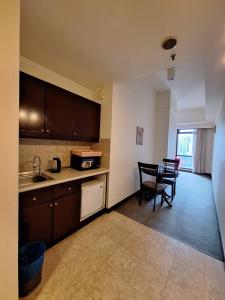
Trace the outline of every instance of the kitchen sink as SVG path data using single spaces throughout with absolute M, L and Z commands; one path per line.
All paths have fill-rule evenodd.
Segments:
M 46 181 L 53 180 L 53 178 L 43 173 L 33 172 L 28 172 L 24 173 L 20 173 L 19 176 L 19 187 L 30 185 L 36 183 L 38 183 Z

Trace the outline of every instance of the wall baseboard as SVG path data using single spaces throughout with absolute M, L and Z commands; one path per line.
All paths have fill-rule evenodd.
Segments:
M 115 209 L 115 208 L 119 206 L 123 203 L 129 200 L 130 198 L 135 196 L 138 195 L 139 191 L 138 189 L 138 191 L 134 193 L 122 200 L 116 204 L 109 208 L 104 208 L 98 212 L 83 220 L 80 224 L 80 228 L 84 227 L 85 226 L 93 221 L 100 216 L 105 213 L 108 213 Z
M 220 224 L 219 220 L 218 215 L 217 215 L 219 230 L 219 234 L 222 246 L 222 252 L 224 260 L 223 262 L 224 264 L 224 271 L 225 269 L 225 259 L 224 244 L 223 239 L 220 229 Z
M 189 169 L 178 168 L 180 169 L 178 171 L 190 173 L 193 173 L 193 171 Z
M 103 209 L 92 215 L 82 221 L 81 220 L 80 227 L 81 228 L 85 226 L 93 221 L 100 216 L 106 212 L 108 211 L 106 210 L 108 209 L 104 208 Z
M 211 178 L 212 177 L 211 173 L 207 173 L 207 172 L 202 174 L 196 173 L 195 174 L 192 170 L 184 169 L 179 169 L 180 172 L 184 172 L 191 173 L 198 175 L 202 175 L 209 176 Z
M 221 233 L 221 225 L 220 218 L 218 212 L 218 208 L 216 200 L 214 191 L 214 187 L 212 183 L 213 189 L 213 195 L 215 204 L 216 212 L 217 219 L 219 230 L 219 235 L 221 240 L 222 248 L 223 255 L 224 259 L 224 271 L 225 269 L 225 242 Z
M 211 173 L 205 173 L 204 175 L 208 176 L 208 177 L 212 178 L 212 177 Z
M 113 210 L 121 205 L 127 201 L 131 198 L 139 194 L 139 190 L 134 193 L 130 195 L 124 199 L 114 205 L 109 208 L 106 209 L 107 213 L 111 212 Z

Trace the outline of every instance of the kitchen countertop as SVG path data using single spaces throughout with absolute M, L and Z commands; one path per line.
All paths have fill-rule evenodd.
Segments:
M 109 169 L 104 168 L 92 169 L 93 170 L 80 171 L 70 168 L 63 168 L 60 173 L 52 173 L 47 171 L 41 172 L 53 178 L 53 180 L 46 181 L 25 186 L 19 187 L 19 193 L 50 186 L 62 183 L 80 179 L 102 174 L 109 173 Z

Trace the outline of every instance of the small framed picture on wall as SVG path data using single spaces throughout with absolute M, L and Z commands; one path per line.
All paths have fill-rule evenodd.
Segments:
M 143 138 L 144 128 L 137 126 L 136 135 L 136 145 L 143 145 Z

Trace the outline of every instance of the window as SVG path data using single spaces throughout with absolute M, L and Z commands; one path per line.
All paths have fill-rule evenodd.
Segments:
M 183 130 L 179 129 L 177 132 L 177 155 L 180 159 L 180 168 L 192 170 L 193 168 L 193 143 L 194 133 L 194 129 L 187 129 Z

